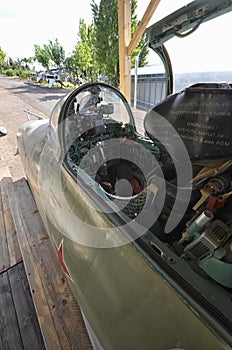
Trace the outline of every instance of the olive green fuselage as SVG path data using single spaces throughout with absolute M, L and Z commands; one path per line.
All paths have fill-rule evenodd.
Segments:
M 97 338 L 104 349 L 174 349 L 178 348 L 192 350 L 206 349 L 217 350 L 228 348 L 222 340 L 180 295 L 176 289 L 166 280 L 165 275 L 155 263 L 151 264 L 148 258 L 143 255 L 135 242 L 119 245 L 112 248 L 99 248 L 79 243 L 77 237 L 90 234 L 87 231 L 88 225 L 73 225 L 71 221 L 74 215 L 92 227 L 99 225 L 110 228 L 114 227 L 108 217 L 96 212 L 91 217 L 90 203 L 93 208 L 97 205 L 87 196 L 85 191 L 77 184 L 63 166 L 59 140 L 55 130 L 45 120 L 29 122 L 23 125 L 18 135 L 18 145 L 27 178 L 32 190 L 42 218 L 49 235 L 57 250 L 62 244 L 64 265 L 67 269 L 66 274 L 83 312 Z M 68 204 L 73 215 L 67 217 L 65 209 L 63 215 L 59 215 Z M 117 239 L 105 234 L 105 240 Z

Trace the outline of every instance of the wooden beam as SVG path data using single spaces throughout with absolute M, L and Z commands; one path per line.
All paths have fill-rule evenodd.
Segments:
M 150 20 L 161 0 L 151 0 L 145 12 L 143 17 L 138 26 L 131 40 L 131 0 L 118 0 L 118 23 L 119 45 L 119 59 L 120 81 L 120 90 L 126 98 L 129 104 L 131 99 L 131 55 L 139 42 Z
M 159 4 L 161 0 L 151 0 L 140 22 L 129 44 L 127 54 L 130 55 L 131 55 L 139 42 L 151 18 Z
M 120 90 L 124 95 L 130 105 L 131 98 L 131 64 L 130 55 L 128 55 L 128 46 L 130 42 L 131 38 L 131 9 L 130 0 L 118 0 L 118 21 L 119 43 L 119 58 L 120 80 Z

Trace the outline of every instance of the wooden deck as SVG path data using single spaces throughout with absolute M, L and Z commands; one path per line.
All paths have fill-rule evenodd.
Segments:
M 70 349 L 92 349 L 79 306 L 69 286 L 60 266 L 54 249 L 51 244 L 30 191 L 28 184 L 24 178 L 13 182 L 7 169 L 2 169 L 0 173 L 1 184 L 0 213 L 0 275 L 1 279 L 0 286 L 0 349 L 34 349 L 45 349 L 49 350 Z

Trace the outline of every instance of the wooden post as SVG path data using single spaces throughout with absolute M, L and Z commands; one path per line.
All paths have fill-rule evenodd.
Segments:
M 130 0 L 118 0 L 118 20 L 119 42 L 119 58 L 120 80 L 120 90 L 126 98 L 129 104 L 131 100 L 131 60 L 128 54 L 128 46 L 130 42 L 131 38 L 131 7 Z
M 131 55 L 139 42 L 145 30 L 147 25 L 161 0 L 151 0 L 145 12 L 143 17 L 138 26 L 131 40 L 131 4 L 130 0 L 118 0 L 118 22 L 119 44 L 119 58 L 120 80 L 120 90 L 124 95 L 126 97 L 129 104 L 131 103 Z

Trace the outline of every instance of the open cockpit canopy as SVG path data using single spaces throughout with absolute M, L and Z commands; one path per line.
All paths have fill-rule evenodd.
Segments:
M 196 0 L 189 3 L 155 23 L 147 29 L 148 45 L 160 58 L 165 69 L 166 87 L 166 95 L 179 91 L 195 83 L 224 82 L 231 83 L 231 76 L 230 45 L 227 44 L 228 35 L 231 31 L 231 19 L 232 1 L 218 0 L 204 1 L 206 0 Z
M 164 43 L 171 38 L 175 36 L 183 37 L 191 33 L 199 27 L 199 25 L 203 23 L 226 13 L 232 10 L 232 0 L 207 0 L 209 1 L 201 0 L 195 0 L 164 18 L 148 28 L 147 31 L 149 45 L 152 49 L 160 46 Z

